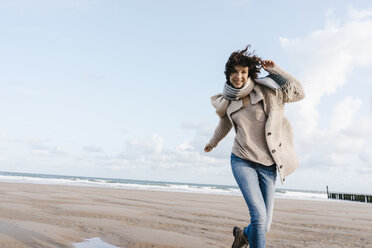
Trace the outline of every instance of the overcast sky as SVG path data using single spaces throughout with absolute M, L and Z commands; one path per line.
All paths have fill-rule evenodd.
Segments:
M 275 62 L 300 80 L 305 87 L 306 97 L 302 102 L 287 104 L 285 113 L 292 123 L 300 165 L 296 172 L 288 177 L 284 185 L 277 183 L 278 187 L 297 189 L 324 190 L 327 184 L 334 191 L 372 193 L 372 1 L 288 1 L 213 0 L 209 1 L 150 1 L 50 0 L 40 1 L 0 0 L 0 171 L 39 173 L 235 185 L 229 161 L 234 134 L 233 130 L 212 153 L 205 154 L 203 150 L 219 120 L 210 102 L 210 96 L 221 92 L 224 82 L 224 66 L 230 53 L 251 44 L 257 55 Z

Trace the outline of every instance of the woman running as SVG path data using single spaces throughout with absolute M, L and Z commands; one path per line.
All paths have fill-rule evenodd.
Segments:
M 303 99 L 305 95 L 302 87 L 298 80 L 286 72 L 271 60 L 263 60 L 252 53 L 248 52 L 249 45 L 244 50 L 233 52 L 230 56 L 225 66 L 226 81 L 222 93 L 211 97 L 212 104 L 215 108 L 220 119 L 213 136 L 203 150 L 209 153 L 228 133 L 233 126 L 236 134 L 231 155 L 231 166 L 233 174 L 248 207 L 250 215 L 250 224 L 244 228 L 234 227 L 233 232 L 234 237 L 233 248 L 243 247 L 247 245 L 254 248 L 265 248 L 265 234 L 270 228 L 273 212 L 276 176 L 278 170 L 282 184 L 286 177 L 294 171 L 298 165 L 298 160 L 295 153 L 291 126 L 284 114 L 285 103 L 298 101 Z M 269 75 L 263 78 L 257 78 L 261 68 L 267 71 Z

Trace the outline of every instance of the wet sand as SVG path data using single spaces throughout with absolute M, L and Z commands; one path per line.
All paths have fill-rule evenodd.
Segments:
M 155 191 L 57 185 L 47 185 L 12 183 L 0 183 L 0 248 L 35 247 L 73 247 L 73 243 L 82 241 L 86 238 L 98 237 L 106 242 L 119 247 L 132 248 L 162 247 L 167 248 L 175 247 L 200 248 L 231 247 L 233 226 L 237 225 L 242 227 L 249 222 L 249 213 L 242 197 L 235 196 Z M 272 226 L 267 236 L 267 247 L 372 247 L 372 204 L 351 202 L 276 199 Z

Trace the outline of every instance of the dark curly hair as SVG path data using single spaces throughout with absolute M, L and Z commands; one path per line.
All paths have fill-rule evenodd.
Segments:
M 258 56 L 254 55 L 254 51 L 252 52 L 248 52 L 250 45 L 247 45 L 245 49 L 241 51 L 236 51 L 231 54 L 225 66 L 225 71 L 224 71 L 226 78 L 228 84 L 232 84 L 230 82 L 230 76 L 235 70 L 234 66 L 241 66 L 248 67 L 249 69 L 248 76 L 252 78 L 252 79 L 256 79 L 257 78 L 261 68 L 261 60 Z

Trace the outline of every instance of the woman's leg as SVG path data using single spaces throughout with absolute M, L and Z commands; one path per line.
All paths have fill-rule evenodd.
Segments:
M 265 231 L 267 224 L 267 212 L 264 198 L 261 191 L 259 180 L 259 176 L 257 172 L 257 168 L 258 164 L 240 158 L 232 154 L 231 157 L 231 165 L 234 176 L 248 206 L 251 219 L 251 224 L 247 227 L 248 235 L 247 239 L 251 248 L 265 248 Z
M 266 232 L 268 232 L 270 228 L 271 223 L 273 214 L 274 203 L 275 189 L 275 185 L 277 174 L 276 166 L 275 164 L 271 166 L 258 165 L 257 171 L 258 175 L 260 188 L 265 202 L 267 216 L 266 221 L 266 229 L 265 227 Z

